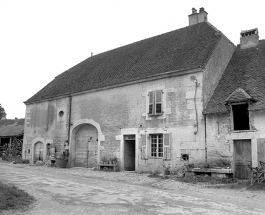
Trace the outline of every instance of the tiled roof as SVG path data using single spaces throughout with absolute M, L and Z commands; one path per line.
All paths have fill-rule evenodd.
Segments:
M 4 127 L 0 127 L 0 137 L 8 137 L 19 136 L 23 134 L 24 130 L 24 126 L 2 126 Z
M 213 94 L 204 111 L 205 114 L 210 113 L 220 113 L 227 112 L 227 109 L 225 105 L 227 99 L 237 88 L 241 88 L 250 96 L 255 100 L 251 103 L 248 110 L 257 110 L 265 108 L 265 40 L 260 40 L 258 46 L 241 50 L 239 44 L 237 47 L 229 63 L 216 88 Z
M 221 38 L 221 34 L 212 26 L 205 22 L 190 26 L 167 33 L 137 42 L 109 51 L 96 55 L 87 59 L 66 71 L 58 76 L 52 81 L 32 97 L 24 103 L 35 102 L 60 96 L 65 96 L 69 94 L 74 93 L 97 89 L 139 80 L 158 75 L 171 71 L 177 71 L 196 68 L 205 65 L 215 46 Z
M 10 119 L 0 120 L 0 127 L 3 126 L 12 125 L 16 125 L 14 124 L 19 125 L 20 125 L 24 126 L 25 120 L 26 119 L 20 118 L 22 119 L 17 119 L 17 122 L 16 119 Z
M 252 97 L 245 92 L 242 88 L 238 88 L 230 95 L 229 96 L 225 101 L 227 102 L 225 103 L 230 103 L 237 102 L 248 101 L 252 99 Z

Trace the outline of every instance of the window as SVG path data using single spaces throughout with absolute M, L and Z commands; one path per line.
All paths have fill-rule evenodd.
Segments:
M 248 104 L 240 104 L 238 105 L 232 105 L 233 116 L 233 120 L 234 130 L 250 130 L 249 121 L 249 117 Z
M 150 135 L 151 145 L 151 157 L 163 157 L 163 135 L 161 134 L 152 134 Z
M 63 117 L 64 113 L 65 112 L 61 111 L 59 113 L 59 117 Z
M 170 134 L 168 133 L 161 134 L 157 133 L 159 134 L 142 134 L 141 137 L 141 159 L 148 160 L 146 159 L 153 158 L 162 158 L 165 160 L 170 160 L 171 158 L 171 147 Z
M 148 114 L 151 115 L 161 115 L 163 114 L 162 107 L 162 94 L 163 94 L 162 90 L 157 90 L 159 91 L 153 91 L 149 92 L 148 97 L 149 95 L 149 105 Z

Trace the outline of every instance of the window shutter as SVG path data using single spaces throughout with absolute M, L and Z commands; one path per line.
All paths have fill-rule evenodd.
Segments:
M 167 133 L 163 135 L 164 137 L 164 160 L 170 160 L 171 158 L 171 140 L 170 135 L 171 134 Z
M 159 91 L 155 91 L 155 114 L 162 114 L 162 92 L 160 89 Z
M 153 91 L 151 92 L 149 92 L 149 109 L 148 113 L 152 115 L 154 114 L 154 96 L 155 96 Z
M 141 135 L 141 159 L 146 159 L 147 157 L 147 143 L 146 139 L 147 135 Z

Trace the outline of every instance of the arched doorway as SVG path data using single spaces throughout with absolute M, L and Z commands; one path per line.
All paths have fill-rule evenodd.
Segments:
M 90 124 L 83 124 L 85 125 L 80 125 L 77 129 L 75 137 L 75 157 L 74 166 L 84 167 L 91 168 L 97 163 L 98 143 L 98 132 L 96 127 Z
M 35 143 L 34 150 L 34 163 L 36 163 L 38 161 L 43 161 L 44 153 L 44 147 L 43 143 L 39 141 L 40 142 Z

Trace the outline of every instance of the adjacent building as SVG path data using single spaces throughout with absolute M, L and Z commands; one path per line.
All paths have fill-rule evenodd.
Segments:
M 208 150 L 207 154 L 209 158 L 222 157 L 227 157 L 233 160 L 233 167 L 235 171 L 235 176 L 239 178 L 248 178 L 251 173 L 247 165 L 251 163 L 255 168 L 259 165 L 259 161 L 265 161 L 265 109 L 265 40 L 259 40 L 258 28 L 240 32 L 240 43 L 237 47 L 214 92 L 204 111 L 206 115 L 207 145 Z

